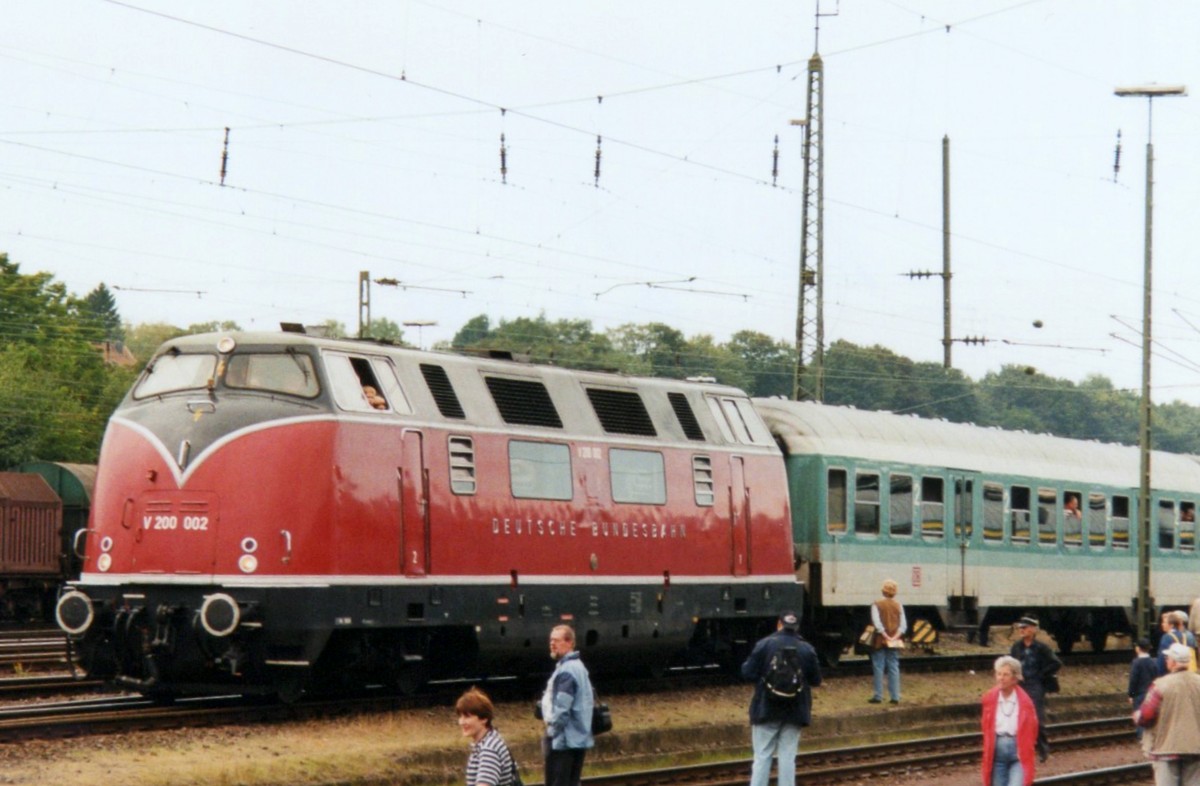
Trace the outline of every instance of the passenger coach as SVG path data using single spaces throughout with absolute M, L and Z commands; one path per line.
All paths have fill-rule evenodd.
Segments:
M 306 687 L 387 682 L 407 688 L 432 677 L 507 674 L 545 666 L 547 631 L 557 623 L 573 624 L 593 670 L 659 669 L 671 662 L 736 662 L 747 644 L 772 625 L 781 607 L 798 607 L 803 594 L 793 572 L 790 520 L 782 455 L 745 394 L 733 388 L 671 380 L 634 378 L 285 333 L 233 333 L 184 337 L 165 343 L 112 417 L 102 447 L 82 577 L 59 599 L 59 623 L 78 643 L 88 670 L 154 695 L 224 690 L 273 691 L 289 696 Z
M 936 628 L 968 627 L 986 644 L 988 626 L 1011 623 L 1024 613 L 1035 613 L 1066 653 L 1082 635 L 1101 650 L 1109 633 L 1130 633 L 1137 586 L 1137 513 L 1139 454 L 1136 448 L 810 403 L 755 399 L 756 407 L 785 451 L 799 573 L 808 590 L 804 625 L 831 660 L 860 635 L 885 578 L 896 579 L 909 622 L 924 618 Z M 1200 497 L 1200 465 L 1193 456 L 1154 452 L 1153 459 L 1151 594 L 1159 608 L 1186 608 L 1200 592 L 1200 557 L 1196 550 L 1195 506 Z

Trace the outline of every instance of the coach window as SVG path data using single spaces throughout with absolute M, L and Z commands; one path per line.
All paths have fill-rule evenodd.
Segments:
M 1195 503 L 1190 501 L 1180 501 L 1179 530 L 1179 546 L 1181 551 L 1194 552 L 1196 548 L 1195 537 L 1196 532 L 1195 515 Z
M 921 493 L 921 533 L 923 538 L 929 540 L 939 540 L 944 538 L 944 481 L 941 477 L 931 476 L 922 477 Z
M 832 534 L 844 534 L 847 530 L 847 472 L 843 469 L 829 469 L 827 475 L 828 479 L 826 505 L 827 531 Z
M 912 535 L 914 505 L 913 488 L 913 479 L 911 475 L 891 474 L 889 480 L 889 534 L 893 537 L 908 537 Z
M 1083 520 L 1082 495 L 1079 491 L 1068 491 L 1063 493 L 1063 543 L 1067 546 L 1080 547 L 1082 543 Z
M 1044 488 L 1038 488 L 1038 535 L 1037 539 L 1039 544 L 1045 546 L 1053 546 L 1057 544 L 1057 520 L 1058 506 L 1057 495 L 1054 489 Z
M 1158 542 L 1160 550 L 1175 550 L 1176 535 L 1175 504 L 1174 500 L 1159 499 L 1157 507 Z
M 450 436 L 448 441 L 449 451 L 449 466 L 451 489 L 453 493 L 460 495 L 475 495 L 477 485 L 476 474 L 476 460 L 473 439 L 467 436 Z
M 195 389 L 205 389 L 213 381 L 217 364 L 216 356 L 208 354 L 181 354 L 177 352 L 168 351 L 152 361 L 145 369 L 141 379 L 134 389 L 134 398 L 139 399 L 180 390 Z
M 1130 497 L 1122 495 L 1113 495 L 1112 500 L 1111 525 L 1112 539 L 1112 548 L 1117 549 L 1128 549 L 1130 545 Z
M 1102 549 L 1107 545 L 1106 523 L 1107 519 L 1107 497 L 1102 493 L 1091 492 L 1088 497 L 1088 504 L 1084 515 L 1087 529 L 1086 541 L 1091 548 Z
M 880 479 L 878 473 L 856 473 L 855 514 L 855 533 L 862 535 L 878 535 L 880 531 Z
M 522 441 L 514 440 L 509 442 L 509 462 L 511 490 L 515 498 L 570 500 L 573 495 L 569 447 L 564 444 Z
M 609 452 L 610 475 L 613 501 L 619 503 L 666 504 L 665 468 L 662 454 L 657 452 L 611 448 Z
M 692 464 L 695 501 L 698 506 L 709 507 L 714 506 L 715 496 L 712 463 L 711 457 L 707 455 L 697 455 L 692 457 Z
M 999 483 L 985 482 L 983 488 L 983 537 L 985 542 L 1002 542 L 1004 537 L 1004 499 L 1003 486 Z
M 1015 485 L 1010 488 L 1011 523 L 1012 533 L 1012 544 L 1029 544 L 1031 537 L 1031 489 L 1028 487 Z

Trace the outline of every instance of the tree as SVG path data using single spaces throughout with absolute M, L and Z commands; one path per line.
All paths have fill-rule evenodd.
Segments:
M 742 360 L 750 379 L 748 392 L 755 396 L 767 397 L 776 396 L 791 397 L 795 358 L 794 347 L 786 342 L 776 340 L 760 332 L 744 330 L 734 334 L 725 346 L 731 353 Z
M 214 332 L 240 332 L 242 329 L 237 322 L 230 320 L 212 321 L 200 323 L 196 323 L 188 326 L 185 332 L 187 334 L 194 334 Z
M 127 324 L 125 329 L 126 337 L 126 346 L 142 366 L 150 359 L 157 348 L 166 341 L 187 334 L 187 331 L 167 323 L 158 322 L 156 323 L 142 323 L 135 326 Z
M 95 322 L 103 332 L 105 341 L 120 342 L 124 340 L 124 328 L 116 306 L 115 299 L 105 284 L 102 282 L 84 298 L 84 308 L 86 312 Z
M 386 341 L 400 345 L 406 345 L 403 339 L 404 332 L 400 325 L 385 317 L 372 318 L 368 329 L 363 337 Z

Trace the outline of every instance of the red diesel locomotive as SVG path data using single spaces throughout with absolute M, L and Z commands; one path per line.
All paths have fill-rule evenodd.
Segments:
M 545 666 L 545 636 L 559 622 L 573 624 L 593 670 L 660 669 L 671 662 L 734 662 L 784 607 L 800 608 L 802 586 L 796 581 L 786 478 L 781 452 L 743 391 L 709 384 L 588 372 L 285 333 L 204 334 L 168 341 L 159 351 L 110 421 L 102 447 L 89 527 L 78 546 L 85 560 L 81 577 L 67 586 L 55 609 L 60 626 L 72 637 L 86 670 L 153 695 L 238 691 L 296 695 L 301 689 L 388 683 L 404 689 L 437 677 L 512 674 Z

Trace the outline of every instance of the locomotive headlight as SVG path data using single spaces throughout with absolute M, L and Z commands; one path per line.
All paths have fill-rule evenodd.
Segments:
M 97 560 L 97 567 L 99 571 L 106 572 L 111 568 L 112 562 L 112 556 L 108 553 L 102 553 Z
M 218 351 L 224 354 L 228 354 L 234 350 L 236 346 L 236 342 L 232 336 L 224 336 L 218 340 L 217 347 Z
M 250 554 L 243 554 L 238 561 L 238 566 L 241 571 L 245 573 L 252 573 L 256 571 L 258 566 L 258 562 L 257 558 Z
M 94 620 L 94 605 L 88 596 L 77 590 L 71 590 L 60 598 L 56 607 L 55 616 L 60 628 L 72 636 L 80 636 L 88 630 Z

